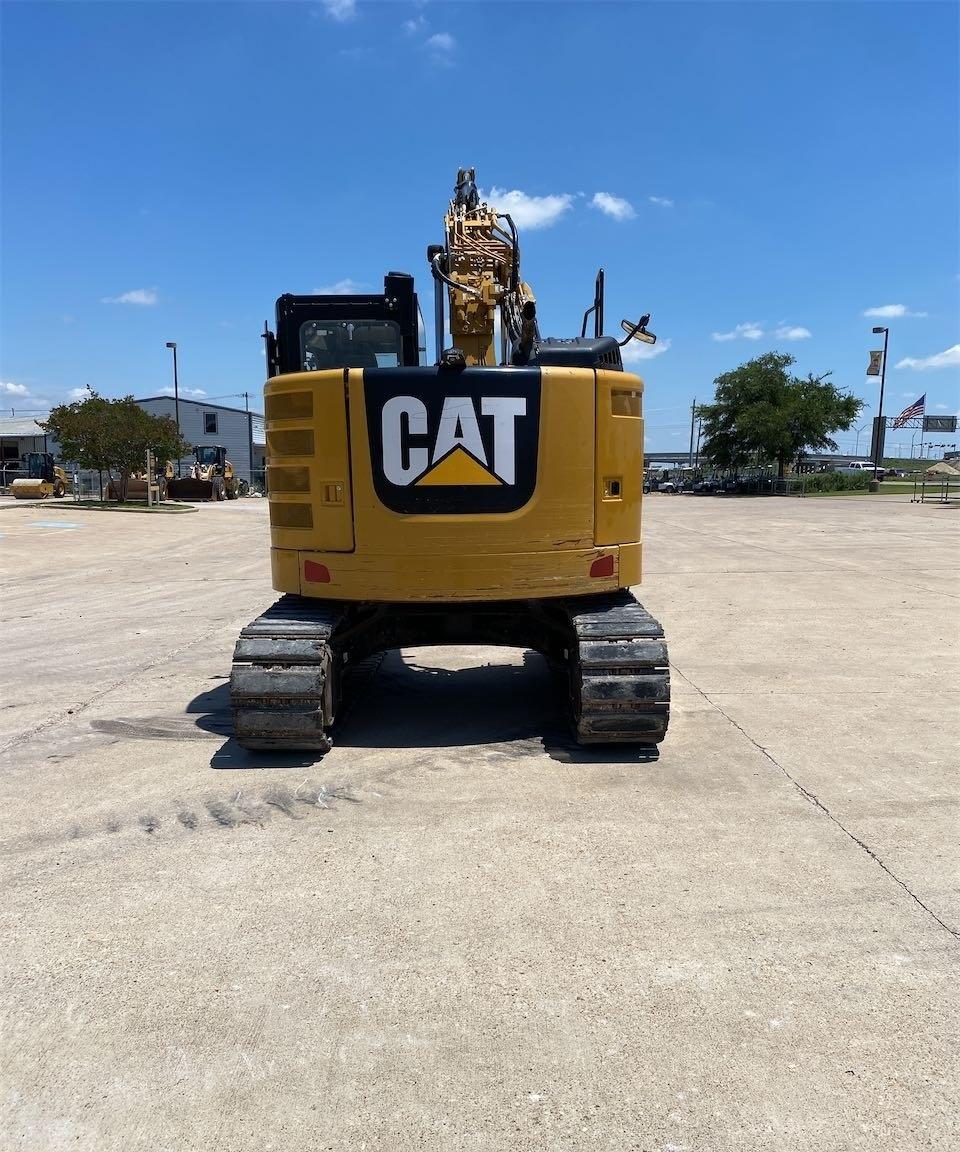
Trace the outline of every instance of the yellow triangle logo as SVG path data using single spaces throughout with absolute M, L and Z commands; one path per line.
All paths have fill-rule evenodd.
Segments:
M 427 473 L 416 482 L 416 486 L 499 486 L 502 482 L 482 466 L 466 451 L 458 445 Z

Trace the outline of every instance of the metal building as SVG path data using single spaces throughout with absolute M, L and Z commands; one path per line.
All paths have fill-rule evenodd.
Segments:
M 238 477 L 253 485 L 263 487 L 266 445 L 263 414 L 180 397 L 179 402 L 179 421 L 182 434 L 192 445 L 223 445 Z M 175 404 L 173 396 L 155 396 L 137 400 L 138 405 L 153 414 L 175 418 Z M 182 463 L 184 467 L 192 463 L 192 459 L 185 458 Z

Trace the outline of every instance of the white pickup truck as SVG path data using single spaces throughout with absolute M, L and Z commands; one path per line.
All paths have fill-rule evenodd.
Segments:
M 881 466 L 877 467 L 872 461 L 851 461 L 849 464 L 837 467 L 836 471 L 843 474 L 854 474 L 865 472 L 875 476 L 878 479 L 883 479 L 887 471 Z

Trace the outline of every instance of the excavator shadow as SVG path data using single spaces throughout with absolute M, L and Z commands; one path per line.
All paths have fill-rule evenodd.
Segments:
M 583 747 L 575 743 L 564 715 L 563 680 L 540 655 L 525 650 L 521 663 L 499 663 L 450 668 L 438 662 L 435 648 L 388 652 L 372 671 L 360 673 L 356 683 L 349 685 L 341 715 L 332 733 L 335 747 L 341 750 L 352 748 L 445 748 L 538 743 L 553 760 L 568 764 L 648 763 L 659 759 L 656 747 L 618 744 Z M 231 736 L 212 757 L 211 767 L 218 769 L 307 767 L 323 758 L 318 752 L 288 753 L 243 750 Z M 231 732 L 229 684 L 224 682 L 192 699 L 186 710 L 200 729 L 222 735 Z
M 430 748 L 463 747 L 538 742 L 553 759 L 567 763 L 618 763 L 656 759 L 658 754 L 636 746 L 584 747 L 575 744 L 564 713 L 563 681 L 542 656 L 529 650 L 522 653 L 522 664 L 493 663 L 452 669 L 438 664 L 431 648 L 388 652 L 374 678 L 357 695 L 333 735 L 338 747 Z

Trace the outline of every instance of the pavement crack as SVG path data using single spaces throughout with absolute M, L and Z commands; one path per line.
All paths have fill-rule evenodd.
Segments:
M 960 932 L 942 920 L 883 860 L 871 847 L 847 828 L 815 794 L 801 784 L 764 746 L 759 743 L 727 712 L 675 664 L 671 662 L 671 668 L 771 763 L 776 767 L 805 799 L 820 811 L 860 849 L 868 855 L 915 903 L 956 940 L 960 940 Z

